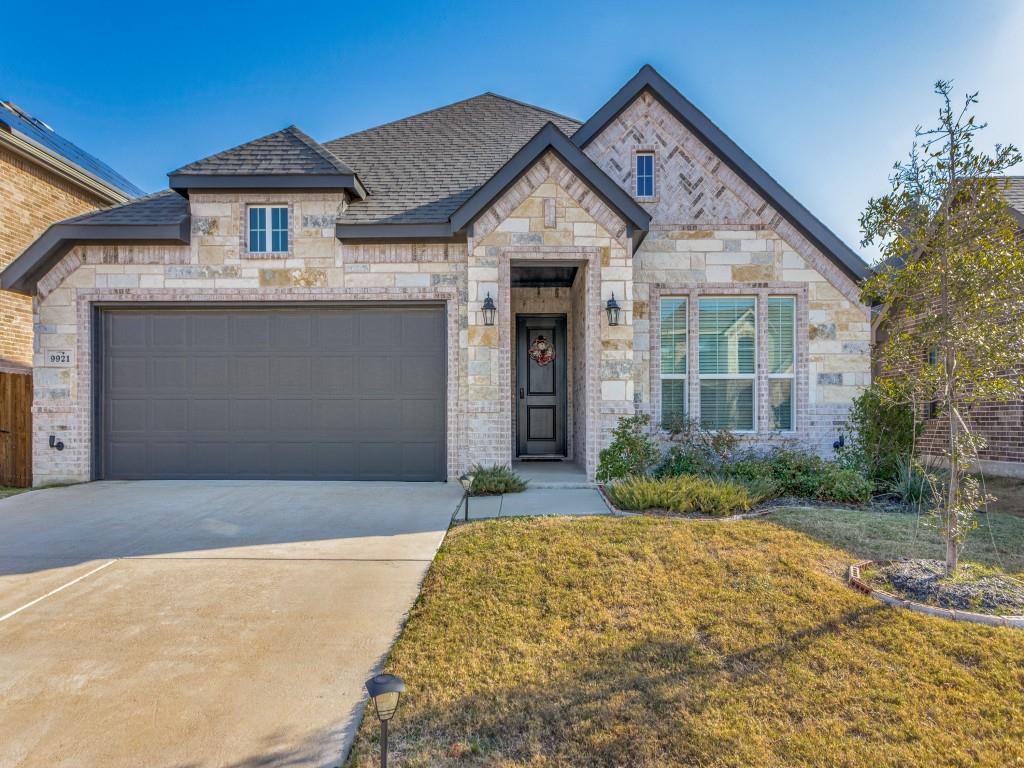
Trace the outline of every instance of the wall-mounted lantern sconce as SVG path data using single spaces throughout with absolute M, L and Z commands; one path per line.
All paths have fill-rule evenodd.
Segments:
M 620 312 L 620 308 L 616 301 L 613 293 L 610 299 L 607 301 L 606 308 L 609 326 L 615 326 L 619 325 Z
M 495 322 L 496 310 L 496 306 L 489 292 L 484 301 L 482 308 L 484 323 L 487 326 L 493 326 Z

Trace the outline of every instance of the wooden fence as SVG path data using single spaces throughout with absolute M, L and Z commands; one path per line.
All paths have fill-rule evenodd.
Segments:
M 20 374 L 0 372 L 0 486 L 27 487 L 32 483 L 31 463 L 32 459 L 32 419 L 31 412 L 33 393 L 32 374 Z

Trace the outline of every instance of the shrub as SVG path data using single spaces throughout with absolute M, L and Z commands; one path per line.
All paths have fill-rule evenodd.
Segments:
M 920 426 L 909 403 L 909 397 L 895 385 L 874 383 L 866 389 L 854 400 L 847 419 L 847 428 L 850 432 L 850 441 L 840 453 L 840 462 L 859 470 L 869 478 L 879 490 L 887 489 L 900 475 L 901 465 L 905 465 L 911 455 Z
M 509 466 L 496 464 L 489 467 L 476 464 L 468 472 L 474 476 L 470 492 L 473 496 L 497 495 L 520 492 L 526 489 L 527 483 L 514 471 Z
M 905 504 L 914 507 L 919 511 L 930 508 L 936 500 L 937 489 L 943 484 L 936 467 L 924 464 L 918 460 L 913 458 L 901 457 L 898 462 L 897 476 L 888 484 L 888 490 L 895 495 Z
M 722 466 L 720 474 L 724 477 L 765 489 L 774 488 L 774 495 L 814 499 L 847 503 L 857 503 L 869 501 L 874 485 L 857 469 L 827 461 L 813 454 L 783 449 L 777 449 L 763 457 L 750 457 Z
M 718 468 L 707 454 L 694 446 L 676 445 L 671 447 L 662 463 L 655 472 L 656 477 L 670 477 L 689 474 L 700 475 L 712 474 Z
M 596 476 L 599 481 L 607 481 L 632 476 L 646 475 L 652 466 L 657 464 L 660 458 L 660 451 L 650 436 L 650 416 L 646 414 L 637 414 L 633 416 L 621 418 L 613 431 L 613 439 L 610 445 L 600 452 Z
M 684 514 L 699 514 L 723 516 L 749 510 L 756 502 L 748 490 L 738 483 L 686 475 L 673 477 L 653 478 L 635 476 L 620 480 L 609 486 L 608 491 L 611 498 L 620 509 L 630 510 L 663 509 Z
M 863 503 L 869 501 L 874 490 L 874 484 L 865 476 L 855 469 L 834 464 L 828 464 L 822 478 L 822 483 L 818 488 L 814 498 L 845 503 Z

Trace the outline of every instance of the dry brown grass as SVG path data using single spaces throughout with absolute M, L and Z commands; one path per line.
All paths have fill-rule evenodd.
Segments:
M 443 546 L 386 668 L 404 677 L 409 687 L 391 731 L 393 766 L 703 766 L 1001 766 L 1024 766 L 1024 635 L 1018 631 L 960 624 L 890 609 L 847 588 L 828 572 L 847 559 L 846 553 L 769 520 L 722 523 L 649 518 L 497 519 L 454 529 Z M 351 765 L 375 767 L 377 726 L 369 716 L 358 733 Z

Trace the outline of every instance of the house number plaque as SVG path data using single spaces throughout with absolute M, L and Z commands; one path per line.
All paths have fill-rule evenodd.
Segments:
M 74 362 L 74 355 L 72 350 L 48 350 L 45 354 L 46 363 L 48 366 L 67 367 L 73 366 Z

